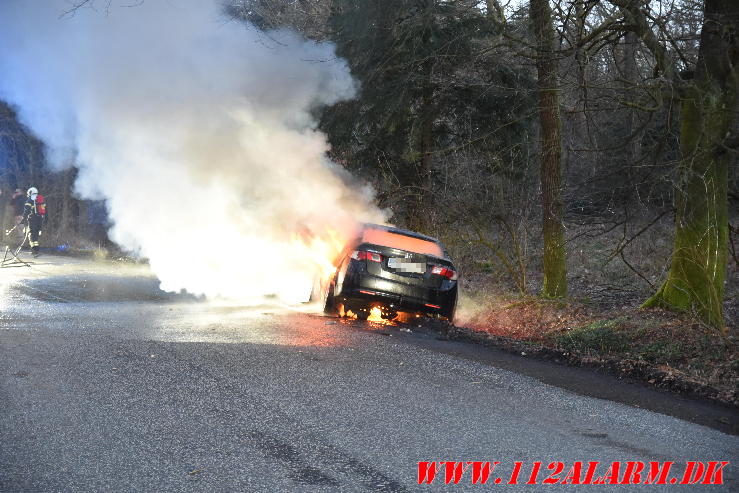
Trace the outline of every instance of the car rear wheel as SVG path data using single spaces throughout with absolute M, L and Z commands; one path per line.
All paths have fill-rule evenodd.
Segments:
M 336 301 L 334 295 L 334 284 L 332 281 L 328 286 L 324 300 L 323 306 L 323 310 L 325 314 L 330 315 L 338 315 L 338 310 L 336 305 Z

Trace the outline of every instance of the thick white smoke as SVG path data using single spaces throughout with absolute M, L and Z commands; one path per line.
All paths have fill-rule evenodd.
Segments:
M 293 235 L 307 231 L 327 240 L 331 230 L 344 237 L 360 221 L 383 221 L 380 212 L 371 205 L 371 195 L 348 188 L 335 165 L 326 160 L 326 137 L 315 130 L 310 111 L 317 106 L 353 97 L 356 88 L 345 63 L 335 57 L 332 45 L 312 43 L 287 32 L 272 33 L 269 39 L 252 27 L 225 18 L 216 0 L 148 0 L 129 8 L 130 2 L 91 2 L 71 15 L 60 15 L 71 7 L 67 0 L 1 0 L 0 11 L 0 98 L 17 106 L 21 118 L 48 146 L 47 158 L 55 167 L 78 166 L 77 194 L 85 198 L 105 198 L 113 224 L 110 237 L 119 244 L 148 258 L 164 289 L 246 300 L 273 293 L 288 301 L 300 300 L 309 290 L 320 248 L 303 246 Z

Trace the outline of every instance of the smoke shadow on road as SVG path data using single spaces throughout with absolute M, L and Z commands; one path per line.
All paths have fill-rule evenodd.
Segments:
M 49 277 L 24 281 L 14 286 L 15 290 L 29 297 L 40 301 L 68 303 L 89 302 L 160 302 L 164 303 L 181 302 L 203 302 L 203 298 L 185 292 L 173 293 L 161 290 L 159 280 L 152 276 L 123 276 L 92 274 L 79 275 L 75 274 Z

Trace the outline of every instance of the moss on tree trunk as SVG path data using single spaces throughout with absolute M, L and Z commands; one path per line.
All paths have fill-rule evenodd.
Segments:
M 739 43 L 737 39 L 739 23 L 739 4 L 733 0 L 706 0 L 705 20 L 701 35 L 698 64 L 694 81 L 683 91 L 680 143 L 682 157 L 678 170 L 678 184 L 676 188 L 676 227 L 670 271 L 667 278 L 656 293 L 644 303 L 643 307 L 658 306 L 681 311 L 696 311 L 709 325 L 723 327 L 722 306 L 728 254 L 728 209 L 727 194 L 728 168 L 731 157 L 726 144 L 733 139 L 731 133 L 737 109 L 737 96 L 739 80 Z
M 536 61 L 538 80 L 539 112 L 542 134 L 542 152 L 541 173 L 543 237 L 544 252 L 543 259 L 544 282 L 541 295 L 547 297 L 562 297 L 567 296 L 566 260 L 562 219 L 561 178 L 561 122 L 559 108 L 558 86 L 556 62 L 553 51 L 554 47 L 554 32 L 548 0 L 530 0 L 530 14 L 537 45 Z

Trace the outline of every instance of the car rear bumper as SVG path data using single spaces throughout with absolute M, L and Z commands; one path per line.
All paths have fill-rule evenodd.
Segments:
M 396 310 L 429 313 L 452 314 L 456 305 L 457 295 L 456 282 L 450 282 L 448 289 L 435 289 L 419 286 L 412 286 L 369 274 L 364 273 L 359 275 L 347 277 L 340 295 L 347 300 L 362 302 L 369 304 L 378 303 Z

